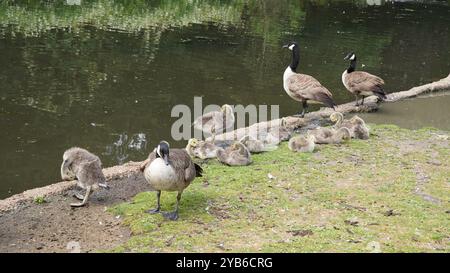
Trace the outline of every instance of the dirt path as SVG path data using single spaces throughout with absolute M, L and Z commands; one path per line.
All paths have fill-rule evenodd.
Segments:
M 140 192 L 148 190 L 148 185 L 141 174 L 136 170 L 137 163 L 130 163 L 123 166 L 110 168 L 104 172 L 117 173 L 117 169 L 121 167 L 120 175 L 106 175 L 110 186 L 110 190 L 99 190 L 92 195 L 88 206 L 81 208 L 71 208 L 69 204 L 75 200 L 72 196 L 75 191 L 73 187 L 58 194 L 50 195 L 45 198 L 46 202 L 42 204 L 36 204 L 32 199 L 21 202 L 18 208 L 6 211 L 0 213 L 0 252 L 83 252 L 100 251 L 104 249 L 109 249 L 128 239 L 130 235 L 129 229 L 120 224 L 122 219 L 114 217 L 106 208 L 129 199 Z

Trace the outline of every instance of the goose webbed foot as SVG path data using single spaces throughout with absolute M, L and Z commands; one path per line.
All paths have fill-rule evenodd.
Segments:
M 172 212 L 163 212 L 162 214 L 165 219 L 174 221 L 178 219 L 178 211 L 176 210 Z
M 164 218 L 170 220 L 174 221 L 178 219 L 178 213 L 179 205 L 181 198 L 182 192 L 178 192 L 176 205 L 176 209 L 172 212 L 163 212 L 162 214 Z
M 91 193 L 91 186 L 89 186 L 86 188 L 86 192 L 84 196 L 84 197 L 79 193 L 75 194 L 74 196 L 79 199 L 83 201 L 79 203 L 71 203 L 70 206 L 73 207 L 82 207 L 86 204 Z
M 73 196 L 79 200 L 83 200 L 84 198 L 84 197 L 79 191 L 77 194 L 76 192 Z
M 86 203 L 81 202 L 79 203 L 71 203 L 70 206 L 73 207 L 82 207 L 86 205 Z
M 147 213 L 152 214 L 156 214 L 160 212 L 160 207 L 159 207 L 152 209 L 144 211 Z

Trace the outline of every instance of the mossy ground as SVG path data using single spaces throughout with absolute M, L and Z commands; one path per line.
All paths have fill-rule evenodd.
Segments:
M 412 131 L 389 125 L 371 125 L 371 137 L 368 141 L 354 140 L 338 145 L 320 145 L 313 154 L 291 153 L 284 142 L 276 151 L 253 156 L 254 164 L 244 167 L 226 167 L 213 160 L 203 165 L 204 177 L 196 179 L 183 195 L 179 221 L 166 221 L 159 215 L 149 215 L 143 211 L 155 207 L 156 197 L 154 192 L 142 192 L 129 202 L 111 208 L 112 212 L 123 216 L 125 224 L 131 228 L 133 234 L 129 241 L 113 250 L 119 252 L 281 252 L 369 252 L 373 251 L 392 252 L 450 252 L 450 180 L 448 134 L 429 128 Z M 164 193 L 161 198 L 162 209 L 166 211 L 174 209 L 176 193 Z M 420 191 L 437 199 L 437 203 L 428 201 L 416 193 L 418 186 Z M 269 179 L 269 172 L 276 178 Z

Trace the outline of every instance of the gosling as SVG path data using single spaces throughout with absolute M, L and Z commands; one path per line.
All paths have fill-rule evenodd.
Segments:
M 354 125 L 353 128 L 353 134 L 355 138 L 360 139 L 366 140 L 369 139 L 369 135 L 370 133 L 369 129 L 366 125 L 363 119 L 355 115 L 355 116 L 350 119 L 350 122 Z
M 315 138 L 315 143 L 318 144 L 338 144 L 351 138 L 351 134 L 349 129 L 345 127 L 342 127 L 338 129 L 338 130 L 326 128 L 318 128 L 311 130 L 307 131 L 309 135 L 313 135 Z
M 197 118 L 193 123 L 193 127 L 204 132 L 212 134 L 212 138 L 211 142 L 214 143 L 216 134 L 221 133 L 233 127 L 235 122 L 235 119 L 233 109 L 230 105 L 224 104 L 219 111 L 215 111 L 209 112 Z
M 245 145 L 240 142 L 234 142 L 231 146 L 225 149 L 220 148 L 217 153 L 217 159 L 222 163 L 226 165 L 233 166 L 244 166 L 248 165 L 252 163 L 251 155 L 249 151 Z
M 366 125 L 364 121 L 364 120 L 357 116 L 356 115 L 349 120 L 345 120 L 343 114 L 339 112 L 334 112 L 334 113 L 330 115 L 330 121 L 335 122 L 334 127 L 336 129 L 342 128 L 344 127 L 349 129 L 352 138 L 363 139 L 365 140 L 369 138 L 369 129 Z
M 79 203 L 70 203 L 72 207 L 83 207 L 87 202 L 91 193 L 99 187 L 109 189 L 109 187 L 106 183 L 105 177 L 102 171 L 102 165 L 99 157 L 82 148 L 74 147 L 65 151 L 63 155 L 63 161 L 61 165 L 61 176 L 63 180 L 78 180 L 77 185 L 82 189 L 86 190 L 84 197 L 81 193 L 73 195 L 78 199 L 83 201 Z
M 276 144 L 266 143 L 255 138 L 249 135 L 246 135 L 242 138 L 241 138 L 240 142 L 246 146 L 250 153 L 259 153 L 271 151 L 275 150 L 278 148 Z
M 216 158 L 219 147 L 218 147 L 212 143 L 200 140 L 193 138 L 191 138 L 188 142 L 188 143 L 185 149 L 191 157 L 195 157 L 199 158 L 203 160 L 207 159 Z
M 295 152 L 310 153 L 314 151 L 315 147 L 315 139 L 314 135 L 307 135 L 306 137 L 302 135 L 301 135 L 293 137 L 289 140 L 288 147 L 291 151 Z

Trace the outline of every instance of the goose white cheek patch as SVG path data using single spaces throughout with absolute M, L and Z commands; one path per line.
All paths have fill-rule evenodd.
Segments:
M 350 61 L 351 59 L 353 61 L 355 58 L 355 54 L 354 54 L 350 57 Z
M 294 44 L 290 46 L 289 45 L 289 49 L 292 51 L 295 45 Z
M 158 145 L 157 150 L 157 154 L 160 155 L 158 156 L 162 158 L 160 151 L 160 145 Z

